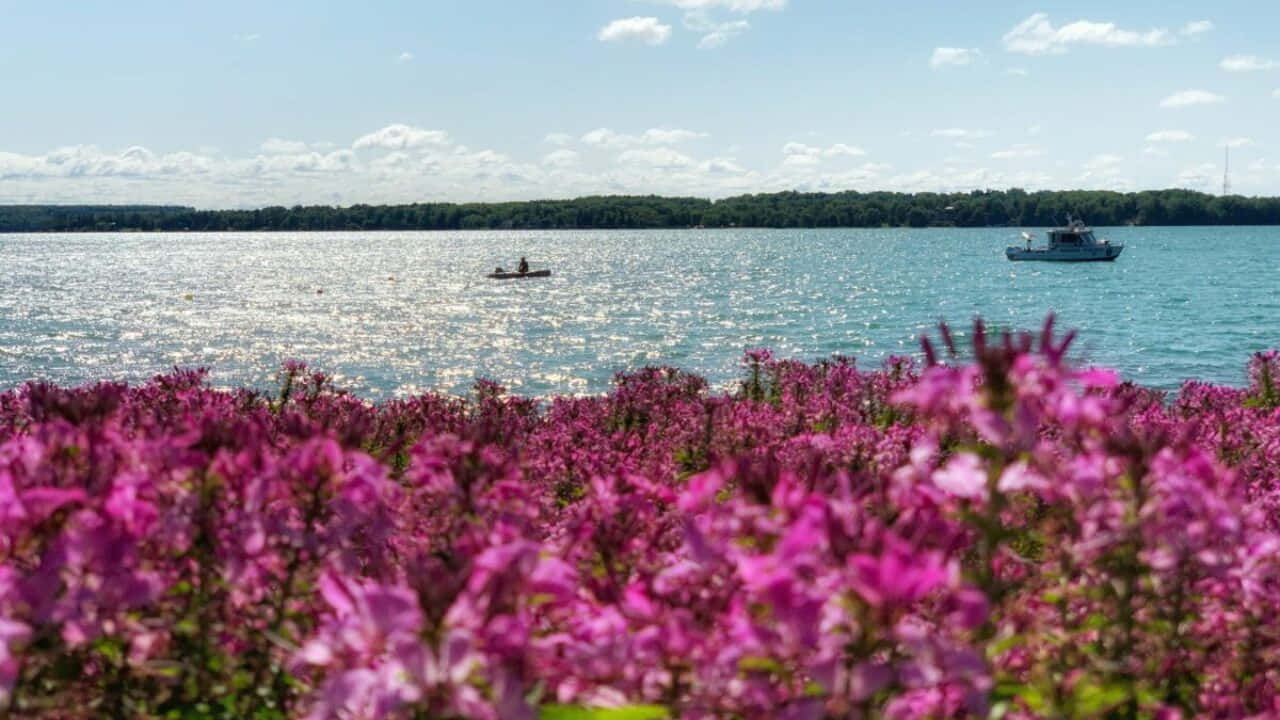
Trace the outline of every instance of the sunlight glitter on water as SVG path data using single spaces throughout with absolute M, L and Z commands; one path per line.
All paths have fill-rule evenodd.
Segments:
M 283 358 L 298 358 L 341 377 L 346 387 L 373 398 L 436 389 L 465 394 L 477 377 L 488 377 L 528 395 L 606 391 L 615 372 L 649 364 L 670 364 L 705 375 L 718 386 L 738 378 L 743 349 L 765 345 L 778 355 L 810 360 L 838 353 L 856 356 L 862 368 L 875 366 L 889 354 L 916 354 L 919 336 L 946 318 L 960 334 L 976 314 L 998 328 L 1038 328 L 1050 309 L 1060 315 L 1060 326 L 1080 329 L 1077 354 L 1143 384 L 1172 389 L 1188 377 L 1239 385 L 1250 352 L 1280 345 L 1280 296 L 1266 261 L 1280 239 L 1278 228 L 1116 228 L 1106 233 L 1128 247 L 1118 262 L 1075 265 L 1009 263 L 1002 253 L 1018 232 L 1000 228 L 982 230 L 775 230 L 414 233 L 12 235 L 4 237 L 0 301 L 0 389 L 37 377 L 72 384 L 108 379 L 141 380 L 174 366 L 210 366 L 214 384 L 269 387 Z M 502 282 L 486 280 L 483 274 L 522 255 L 553 271 L 551 278 Z

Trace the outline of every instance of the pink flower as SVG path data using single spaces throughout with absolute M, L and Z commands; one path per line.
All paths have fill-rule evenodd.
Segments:
M 13 687 L 21 667 L 20 659 L 14 652 L 15 646 L 25 643 L 31 637 L 31 628 L 27 624 L 6 618 L 0 617 L 0 709 L 7 708 Z
M 21 492 L 21 502 L 31 514 L 36 522 L 48 516 L 65 505 L 85 501 L 87 497 L 86 493 L 78 488 L 35 487 Z
M 861 554 L 849 558 L 849 568 L 852 572 L 851 583 L 856 592 L 869 604 L 876 607 L 909 606 L 946 582 L 950 574 L 937 553 L 933 552 L 914 553 L 910 547 L 898 541 L 886 542 L 886 547 L 879 556 Z
M 1002 473 L 996 487 L 1002 492 L 1014 492 L 1026 489 L 1039 489 L 1047 486 L 1047 480 L 1038 473 L 1031 469 L 1027 461 L 1018 461 L 1006 467 Z
M 963 452 L 955 455 L 940 469 L 933 473 L 932 478 L 935 485 L 946 492 L 957 497 L 978 500 L 985 498 L 987 493 L 987 472 L 978 456 L 970 452 Z

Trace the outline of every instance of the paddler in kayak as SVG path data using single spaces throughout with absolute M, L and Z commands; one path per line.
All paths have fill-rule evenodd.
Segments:
M 527 261 L 524 257 L 521 257 L 519 263 L 518 267 L 517 272 L 524 274 L 529 272 L 529 265 Z

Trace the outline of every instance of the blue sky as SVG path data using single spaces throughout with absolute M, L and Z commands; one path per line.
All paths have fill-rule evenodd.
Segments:
M 942 3 L 818 0 L 447 0 L 354 4 L 323 2 L 42 2 L 1 0 L 0 202 L 175 202 L 203 207 L 253 207 L 271 204 L 499 200 L 609 193 L 657 193 L 711 197 L 782 190 L 966 190 L 980 188 L 1221 189 L 1224 146 L 1231 146 L 1231 187 L 1241 194 L 1280 195 L 1280 4 L 1255 2 L 1073 3 Z

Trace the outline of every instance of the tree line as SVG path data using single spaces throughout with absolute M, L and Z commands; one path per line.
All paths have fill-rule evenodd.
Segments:
M 253 210 L 199 210 L 185 206 L 31 205 L 0 206 L 0 232 L 185 231 L 285 231 L 682 228 L 689 227 L 926 227 L 1049 226 L 1061 224 L 1069 213 L 1097 226 L 1141 225 L 1280 225 L 1280 198 L 1213 195 L 1178 189 L 1124 193 L 1105 191 L 1026 191 L 1016 188 L 1005 191 L 983 190 L 961 193 L 915 193 L 869 192 L 748 194 L 714 201 L 700 198 L 647 196 L 596 196 L 573 199 L 491 203 L 425 203 L 381 205 L 267 207 Z

